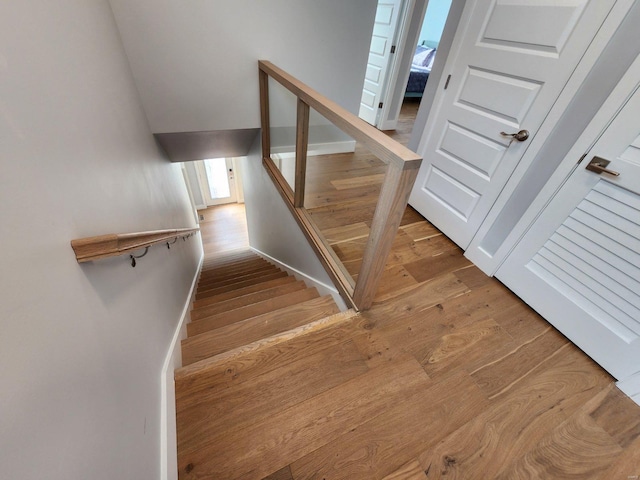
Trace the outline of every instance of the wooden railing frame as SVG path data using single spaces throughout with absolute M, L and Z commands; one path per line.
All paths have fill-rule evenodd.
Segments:
M 422 159 L 415 153 L 389 137 L 350 112 L 317 92 L 268 61 L 259 61 L 259 75 L 262 133 L 262 150 L 263 164 L 327 270 L 343 296 L 357 309 L 365 310 L 371 307 L 377 287 L 403 216 L 411 190 L 415 181 Z M 370 151 L 388 165 L 380 194 L 373 218 L 361 268 L 355 283 L 315 225 L 304 207 L 304 193 L 310 108 L 314 109 Z M 291 189 L 271 158 L 268 80 L 270 76 L 297 97 L 296 150 L 295 190 Z
M 181 237 L 185 238 L 198 232 L 199 228 L 191 228 L 171 229 L 141 232 L 118 234 L 109 234 L 72 240 L 71 245 L 75 253 L 78 263 L 82 263 L 125 254 L 157 244 L 164 243 Z

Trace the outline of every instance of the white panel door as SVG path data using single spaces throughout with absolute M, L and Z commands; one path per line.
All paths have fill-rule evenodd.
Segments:
M 495 275 L 616 378 L 623 381 L 640 371 L 640 124 L 640 89 L 634 94 L 542 213 Z M 584 168 L 596 156 L 612 161 L 607 167 L 621 175 L 592 172 Z
M 378 3 L 368 59 L 359 113 L 360 118 L 375 126 L 379 111 L 379 102 L 382 97 L 390 61 L 392 45 L 397 26 L 399 11 L 403 0 L 379 0 Z
M 524 153 L 615 1 L 611 0 L 567 0 L 550 2 L 545 0 L 478 0 L 467 2 L 456 42 L 444 70 L 444 78 L 450 73 L 447 89 L 441 88 L 426 127 L 430 134 L 419 152 L 424 159 L 409 203 L 459 245 L 466 248 Z M 530 132 L 529 138 L 523 141 L 514 141 L 500 133 L 512 134 L 523 130 Z

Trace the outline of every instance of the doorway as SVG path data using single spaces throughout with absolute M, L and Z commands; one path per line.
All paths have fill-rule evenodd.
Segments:
M 212 206 L 238 202 L 237 201 L 236 185 L 234 167 L 232 159 L 222 158 L 215 158 L 198 161 L 196 166 L 201 190 L 206 206 Z
M 432 76 L 430 83 L 438 83 L 444 61 L 448 54 L 450 41 L 446 37 L 453 37 L 453 32 L 456 28 L 460 9 L 456 7 L 453 15 L 449 15 L 452 5 L 451 0 L 379 0 L 373 31 L 361 101 L 359 116 L 381 130 L 395 130 L 402 106 L 405 101 L 420 103 L 428 80 Z M 434 92 L 428 92 L 426 96 L 434 96 Z M 436 52 L 441 59 L 436 63 Z

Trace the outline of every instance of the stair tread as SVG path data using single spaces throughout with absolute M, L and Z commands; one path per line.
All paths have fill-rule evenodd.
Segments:
M 245 252 L 235 255 L 227 255 L 219 257 L 205 258 L 202 265 L 212 266 L 213 265 L 218 266 L 229 265 L 235 263 L 240 263 L 244 261 L 249 261 L 261 257 L 251 251 Z
M 287 272 L 278 271 L 277 272 L 267 275 L 245 280 L 240 282 L 219 287 L 214 289 L 196 293 L 196 300 L 207 297 L 234 290 L 256 284 L 266 282 L 266 281 L 288 276 Z
M 218 303 L 230 299 L 271 288 L 277 286 L 296 282 L 295 277 L 289 276 L 280 276 L 280 277 L 233 290 L 210 296 L 194 301 L 193 308 L 197 309 Z
M 365 331 L 361 325 L 349 323 L 356 317 L 361 320 L 358 313 L 351 309 L 346 311 L 333 314 L 295 328 L 276 334 L 201 360 L 175 370 L 176 394 L 183 399 L 197 391 L 219 385 L 225 385 L 231 382 L 237 383 L 240 379 L 238 373 L 245 373 L 249 370 L 256 370 L 257 374 L 272 370 L 278 367 L 280 361 L 289 361 L 292 354 L 296 354 L 301 349 L 305 348 L 309 349 L 314 353 L 333 344 L 337 341 L 335 333 L 329 329 L 346 328 L 346 333 L 338 338 L 351 338 L 353 328 Z M 233 366 L 234 375 L 230 376 L 227 371 Z M 319 340 L 318 336 L 326 336 L 329 341 Z
M 242 307 L 254 304 L 274 297 L 306 288 L 304 281 L 291 282 L 239 296 L 235 297 L 212 304 L 192 309 L 190 314 L 191 322 L 195 322 L 210 316 L 229 311 Z
M 338 308 L 331 296 L 323 296 L 248 319 L 188 338 L 182 341 L 182 351 L 183 365 L 187 365 L 203 359 L 285 331 L 325 317 L 338 312 Z
M 201 278 L 215 277 L 223 275 L 227 275 L 244 271 L 248 271 L 255 268 L 260 268 L 258 267 L 272 265 L 271 263 L 261 258 L 258 258 L 239 265 L 234 264 L 230 266 L 209 266 L 203 265 L 201 274 Z
M 230 282 L 238 281 L 243 278 L 245 279 L 280 270 L 276 267 L 272 265 L 267 265 L 262 267 L 252 269 L 247 271 L 243 271 L 217 277 L 210 277 L 203 279 L 201 278 L 198 283 L 198 289 L 205 289 L 214 288 L 217 286 L 227 284 Z
M 307 288 L 296 291 L 277 296 L 254 304 L 238 308 L 232 311 L 220 313 L 201 320 L 197 322 L 192 322 L 187 325 L 187 330 L 188 336 L 193 336 L 238 322 L 262 315 L 277 310 L 304 302 L 320 296 L 315 288 Z

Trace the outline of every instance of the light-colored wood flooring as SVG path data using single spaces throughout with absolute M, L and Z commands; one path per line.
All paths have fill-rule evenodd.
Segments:
M 206 209 L 199 210 L 201 235 L 205 254 L 205 260 L 236 251 L 242 251 L 249 248 L 248 234 L 247 229 L 245 208 L 244 204 L 238 204 L 234 203 Z
M 407 209 L 373 307 L 338 325 L 242 358 L 233 358 L 222 366 L 207 391 L 215 417 L 196 418 L 195 423 L 223 425 L 211 438 L 202 439 L 198 447 L 179 456 L 180 478 L 329 479 L 630 479 L 640 475 L 640 408 L 617 390 L 611 377 L 496 280 L 485 276 L 464 258 L 460 249 L 411 209 Z M 350 225 L 344 218 L 336 226 L 322 226 L 350 270 L 356 271 L 367 220 L 356 216 Z M 236 205 L 206 211 L 220 220 L 202 226 L 204 238 L 215 238 L 204 230 L 227 231 L 221 241 L 227 250 L 234 250 L 234 216 L 220 213 L 227 209 L 241 210 Z M 372 171 L 356 168 L 363 175 L 341 176 L 348 168 L 323 184 L 365 189 Z M 345 209 L 338 203 L 324 206 L 335 211 L 320 218 L 332 219 L 341 211 L 354 211 L 355 205 Z M 307 194 L 327 198 L 333 190 L 316 189 Z M 246 242 L 246 230 L 237 242 Z

